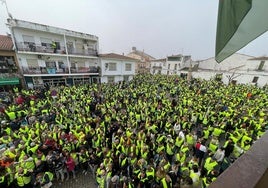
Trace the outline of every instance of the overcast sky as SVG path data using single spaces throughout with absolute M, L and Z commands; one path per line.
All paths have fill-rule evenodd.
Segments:
M 100 53 L 108 53 L 112 52 L 122 54 L 128 54 L 131 50 L 134 45 L 138 50 L 142 50 L 152 56 L 158 58 L 163 58 L 169 55 L 178 54 L 191 55 L 194 60 L 199 60 L 214 57 L 218 4 L 218 0 L 117 0 L 6 0 L 9 11 L 14 18 L 18 19 L 72 30 L 92 34 L 99 37 L 99 45 Z M 238 52 L 245 54 L 256 56 L 268 55 L 267 51 L 268 41 L 268 34 L 266 33 L 250 44 Z M 5 24 L 7 16 L 5 5 L 0 3 L 0 34 L 5 34 L 9 32 Z

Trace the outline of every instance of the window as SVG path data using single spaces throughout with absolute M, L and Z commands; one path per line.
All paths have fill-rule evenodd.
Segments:
M 254 77 L 252 83 L 257 83 L 259 77 Z
M 177 70 L 177 64 L 175 64 L 174 70 Z
M 265 61 L 261 61 L 259 65 L 258 70 L 262 70 L 264 66 Z
M 22 36 L 23 38 L 24 43 L 35 43 L 34 37 L 32 36 L 24 35 Z
M 170 69 L 170 64 L 168 64 L 168 69 Z
M 116 69 L 116 63 L 109 63 L 109 71 L 116 71 L 117 67 Z
M 131 64 L 126 64 L 125 67 L 125 71 L 131 71 Z
M 48 61 L 44 62 L 46 63 L 46 69 L 48 74 L 55 74 L 56 72 L 56 62 L 50 61 Z
M 58 50 L 62 49 L 60 47 L 60 42 L 55 42 L 56 44 L 56 49 Z
M 41 46 L 48 48 L 52 47 L 51 46 L 52 40 L 47 38 L 40 38 L 41 42 Z
M 170 56 L 172 57 L 168 57 L 168 61 L 181 61 L 181 57 L 179 56 Z
M 217 81 L 222 81 L 222 75 L 224 74 L 216 74 L 215 79 Z
M 110 83 L 114 83 L 115 79 L 115 77 L 114 76 L 111 76 L 107 77 L 107 82 Z
M 237 80 L 233 80 L 232 79 L 231 84 L 236 85 L 237 84 Z
M 25 67 L 23 68 L 25 73 L 41 73 L 40 67 L 39 67 L 37 59 L 27 59 L 27 62 L 28 68 Z
M 129 76 L 127 75 L 126 74 L 123 78 L 124 81 L 129 81 Z
M 30 51 L 35 51 L 36 49 L 34 38 L 35 37 L 24 35 L 23 34 L 23 39 L 25 47 L 30 49 Z
M 46 67 L 49 68 L 56 68 L 56 63 L 53 61 L 46 61 L 45 64 L 46 62 Z

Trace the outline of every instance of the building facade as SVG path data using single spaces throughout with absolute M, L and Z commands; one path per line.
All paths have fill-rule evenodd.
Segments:
M 149 55 L 143 51 L 137 50 L 136 47 L 132 47 L 132 51 L 128 54 L 126 55 L 129 57 L 138 60 L 136 64 L 135 65 L 136 74 L 150 73 L 150 67 L 151 61 L 155 59 L 155 58 Z
M 100 54 L 101 77 L 101 82 L 104 83 L 115 83 L 121 81 L 128 81 L 132 80 L 135 74 L 135 65 L 137 61 L 137 60 L 126 56 L 113 53 L 108 53 L 110 54 Z
M 197 64 L 198 68 L 189 72 L 189 69 L 183 71 L 187 74 L 191 72 L 193 78 L 200 78 L 208 80 L 211 79 L 217 79 L 221 81 L 225 84 L 247 84 L 256 85 L 262 87 L 268 84 L 268 57 L 260 57 L 256 58 L 251 56 L 237 53 L 231 56 L 220 63 L 215 62 L 215 57 L 204 60 L 195 63 Z
M 99 42 L 98 37 L 93 35 L 72 31 L 65 29 L 30 22 L 8 18 L 8 25 L 11 32 L 12 39 L 14 44 L 19 66 L 25 81 L 26 87 L 31 88 L 43 87 L 46 84 L 55 86 L 58 85 L 74 85 L 95 82 L 100 82 L 100 71 L 98 58 Z
M 153 60 L 151 61 L 150 72 L 152 74 L 157 74 L 170 75 L 174 75 L 180 74 L 182 69 L 190 65 L 191 60 L 191 56 L 184 56 L 180 54 L 178 55 L 167 56 L 167 57 L 163 59 L 159 59 Z
M 16 87 L 20 87 L 22 83 L 21 75 L 18 66 L 16 55 L 14 50 L 13 49 L 13 44 L 12 40 L 10 36 L 0 35 L 0 91 L 7 91 L 13 87 L 14 86 Z

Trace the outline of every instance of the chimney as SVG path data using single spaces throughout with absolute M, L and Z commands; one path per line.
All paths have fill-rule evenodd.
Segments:
M 136 47 L 132 47 L 132 51 L 136 51 Z

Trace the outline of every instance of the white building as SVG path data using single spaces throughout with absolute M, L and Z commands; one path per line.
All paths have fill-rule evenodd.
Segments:
M 18 60 L 18 63 L 24 78 L 26 86 L 32 88 L 43 86 L 44 84 L 57 85 L 67 84 L 70 85 L 96 82 L 100 82 L 100 76 L 98 63 L 99 63 L 98 59 L 99 41 L 97 36 L 68 30 L 50 26 L 9 18 L 8 21 L 8 25 L 10 29 Z
M 220 63 L 216 62 L 214 57 L 198 62 L 198 68 L 192 71 L 192 76 L 195 78 L 200 78 L 208 80 L 216 77 L 220 78 L 223 83 L 227 84 L 231 83 L 236 84 L 253 84 L 261 87 L 268 84 L 268 57 L 263 57 L 255 58 L 251 56 L 236 53 Z M 190 73 L 189 68 L 184 70 L 185 73 Z
M 184 56 L 180 54 L 178 55 L 167 56 L 167 57 L 163 59 L 151 60 L 151 64 L 150 71 L 151 74 L 160 74 L 169 75 L 180 74 L 181 71 L 180 70 L 187 66 L 189 66 L 191 61 L 191 56 Z
M 137 60 L 126 56 L 113 53 L 108 53 L 110 54 L 100 54 L 100 62 L 101 70 L 101 82 L 104 83 L 113 83 L 121 81 L 128 81 L 132 80 L 135 74 L 135 65 L 137 61 Z

